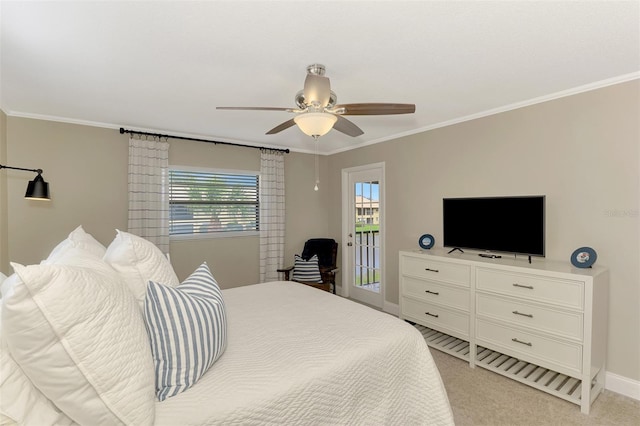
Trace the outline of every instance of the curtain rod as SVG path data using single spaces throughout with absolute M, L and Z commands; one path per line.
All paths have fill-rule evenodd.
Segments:
M 149 136 L 161 138 L 168 138 L 201 142 L 227 145 L 250 148 L 265 150 L 269 150 L 287 153 L 291 151 L 288 149 L 282 149 L 262 147 L 243 144 L 211 140 L 204 139 L 170 135 L 164 134 L 145 132 L 131 130 L 125 129 L 121 127 L 119 130 L 120 134 L 129 133 L 127 134 L 136 135 Z

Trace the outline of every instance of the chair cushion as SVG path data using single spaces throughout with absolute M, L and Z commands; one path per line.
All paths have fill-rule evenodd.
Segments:
M 322 280 L 318 264 L 318 255 L 313 255 L 310 259 L 306 260 L 301 256 L 296 254 L 294 257 L 294 266 L 292 279 L 295 281 L 307 282 L 322 283 Z
M 178 394 L 193 386 L 197 381 L 223 353 L 226 347 L 227 335 L 227 326 L 225 308 L 222 293 L 205 262 L 178 287 L 171 287 L 152 281 L 148 282 L 144 313 L 150 340 L 156 375 L 156 397 L 161 401 Z
M 321 266 L 330 267 L 334 267 L 333 251 L 335 244 L 335 240 L 326 238 L 314 238 L 306 241 L 301 255 L 303 259 L 308 260 L 314 255 L 318 255 L 318 264 Z

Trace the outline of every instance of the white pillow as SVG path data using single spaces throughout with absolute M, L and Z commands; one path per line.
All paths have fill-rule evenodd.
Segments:
M 82 226 L 80 225 L 68 235 L 68 237 L 57 245 L 48 256 L 47 261 L 54 261 L 68 249 L 71 248 L 76 248 L 84 250 L 99 257 L 103 257 L 107 249 L 91 235 L 85 232 Z
M 0 333 L 0 377 L 0 387 L 1 391 L 0 404 L 0 416 L 0 424 L 4 424 L 9 420 L 17 424 L 24 425 L 70 425 L 74 422 L 63 413 L 43 394 L 35 387 L 10 354 L 5 340 Z M 18 277 L 14 274 L 5 281 L 9 287 L 13 286 Z
M 154 244 L 136 235 L 117 230 L 117 235 L 107 249 L 104 259 L 120 274 L 137 300 L 141 309 L 143 309 L 147 285 L 149 281 L 159 282 L 174 287 L 178 285 L 179 281 L 169 261 Z
M 96 257 L 86 254 L 67 257 L 68 262 L 77 264 L 45 264 L 26 266 L 12 264 L 17 276 L 16 282 L 3 300 L 2 319 L 2 333 L 13 357 L 34 385 L 68 416 L 79 424 L 153 424 L 155 414 L 154 381 L 153 364 L 143 318 L 134 299 L 116 272 L 105 263 L 94 263 Z M 76 266 L 92 258 L 92 268 Z
M 221 292 L 206 263 L 204 263 L 181 284 L 174 288 L 150 281 L 148 285 L 145 303 L 144 315 L 148 330 L 155 366 L 156 395 L 160 401 L 178 394 L 193 386 L 197 381 L 224 352 L 227 340 L 227 325 L 224 300 Z

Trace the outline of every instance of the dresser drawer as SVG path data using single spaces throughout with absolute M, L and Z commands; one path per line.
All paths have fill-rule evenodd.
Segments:
M 442 282 L 457 284 L 469 287 L 470 283 L 470 268 L 469 266 L 437 261 L 427 258 L 417 258 L 404 256 L 401 268 L 402 274 L 407 275 L 441 281 Z
M 469 312 L 469 290 L 464 288 L 442 284 L 432 281 L 414 278 L 405 276 L 403 278 L 403 295 L 417 298 L 425 301 L 444 305 L 464 310 Z
M 550 278 L 535 275 L 514 273 L 478 268 L 476 274 L 476 288 L 480 291 L 484 290 L 517 297 L 525 298 L 545 303 L 570 307 L 583 310 L 584 282 Z
M 481 319 L 477 319 L 476 326 L 476 343 L 481 346 L 485 346 L 499 350 L 535 364 L 542 365 L 555 371 L 576 377 L 580 377 L 582 360 L 582 345 L 544 337 L 517 328 L 491 322 Z
M 469 337 L 469 315 L 464 313 L 426 302 L 421 302 L 406 298 L 402 298 L 402 317 L 415 321 L 422 325 L 447 333 L 460 337 Z
M 583 316 L 581 313 L 556 310 L 528 303 L 525 301 L 499 297 L 487 294 L 477 293 L 476 302 L 476 313 L 479 315 L 505 321 L 513 325 L 522 325 L 542 331 L 574 339 L 581 341 L 583 334 Z

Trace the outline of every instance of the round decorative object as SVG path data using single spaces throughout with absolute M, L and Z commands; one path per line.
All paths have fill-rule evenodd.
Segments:
M 571 262 L 575 267 L 580 268 L 589 268 L 596 262 L 597 256 L 595 250 L 589 247 L 582 247 L 575 250 L 571 256 Z
M 419 239 L 419 246 L 423 249 L 428 249 L 432 248 L 435 242 L 435 238 L 432 235 L 428 234 L 423 234 Z

